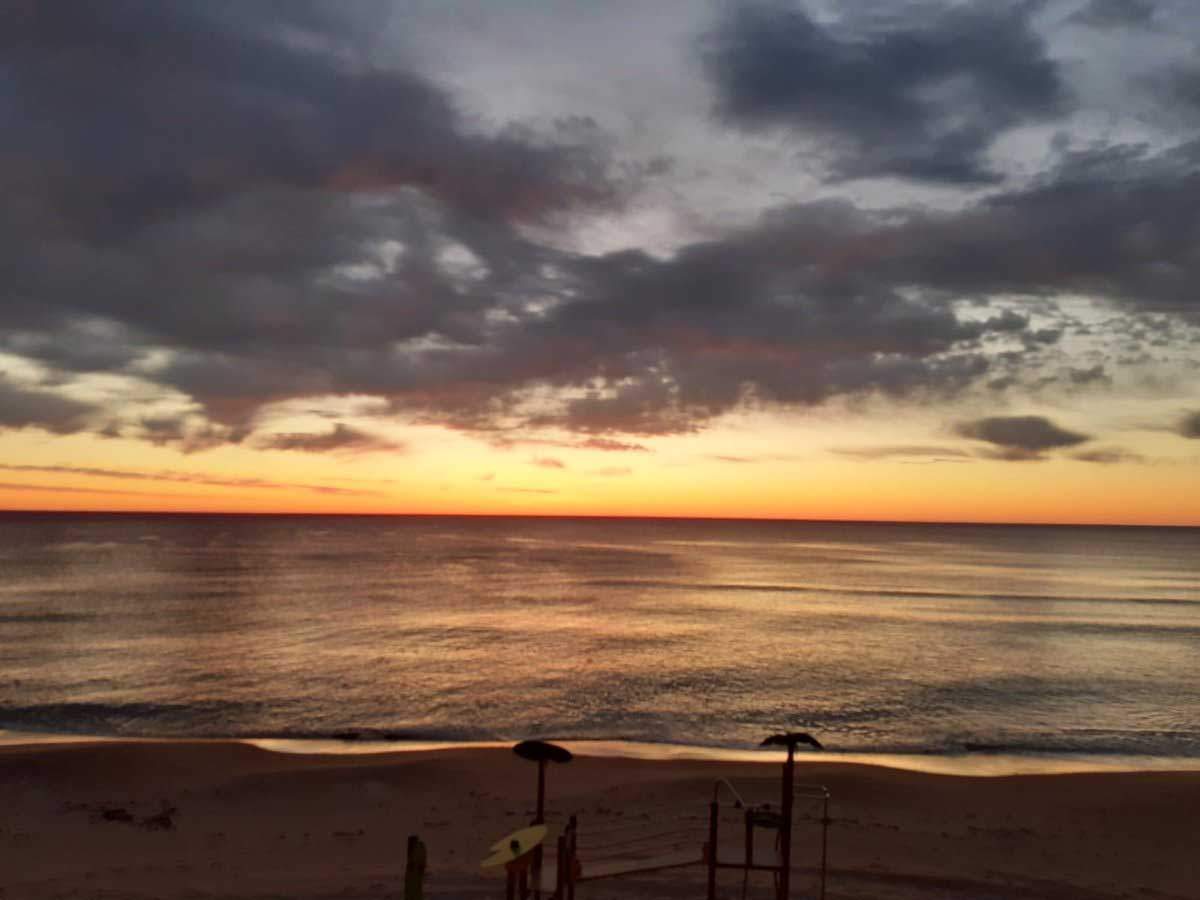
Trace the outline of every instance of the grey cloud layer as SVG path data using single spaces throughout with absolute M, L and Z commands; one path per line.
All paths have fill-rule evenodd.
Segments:
M 1155 9 L 1153 0 L 1092 0 L 1071 16 L 1071 22 L 1102 29 L 1127 27 L 1148 26 L 1153 21 Z
M 278 433 L 265 436 L 257 441 L 256 446 L 266 449 L 355 454 L 375 452 L 399 452 L 405 449 L 403 444 L 370 433 L 338 421 L 330 431 L 314 433 Z
M 1063 428 L 1042 416 L 996 416 L 958 424 L 956 431 L 962 436 L 985 442 L 997 448 L 996 455 L 1003 459 L 1018 460 L 1041 460 L 1046 451 L 1076 446 L 1091 440 L 1090 436 Z
M 832 169 L 843 177 L 888 175 L 957 183 L 996 181 L 983 154 L 1001 132 L 1023 122 L 1048 119 L 1062 112 L 1067 102 L 1058 71 L 1028 20 L 1036 5 L 987 1 L 939 10 L 896 3 L 856 30 L 821 24 L 803 10 L 782 2 L 739 4 L 708 38 L 706 61 L 718 93 L 718 112 L 725 121 L 744 128 L 788 127 L 800 136 L 833 139 L 836 159 Z
M 386 7 L 376 5 L 131 2 L 105 4 L 27 3 L 0 39 L 0 129 L 7 137 L 0 168 L 0 265 L 5 273 L 0 348 L 40 361 L 60 375 L 132 371 L 193 397 L 218 424 L 188 441 L 245 440 L 264 404 L 300 396 L 345 393 L 384 396 L 394 413 L 480 431 L 551 425 L 572 429 L 594 450 L 641 450 L 641 445 L 602 435 L 686 432 L 741 404 L 811 404 L 845 393 L 943 397 L 993 374 L 995 342 L 1015 342 L 1013 365 L 1052 340 L 1017 312 L 963 314 L 964 302 L 997 293 L 1044 296 L 1080 290 L 1132 308 L 1194 317 L 1200 263 L 1192 237 L 1200 227 L 1199 144 L 1155 153 L 1143 147 L 1091 148 L 1070 153 L 1038 182 L 944 214 L 909 207 L 870 214 L 847 202 L 791 203 L 663 259 L 635 250 L 585 257 L 537 239 L 575 214 L 616 209 L 630 187 L 592 123 L 572 120 L 542 131 L 469 122 L 430 74 L 373 65 L 370 40 Z M 1001 130 L 1060 110 L 1064 91 L 1023 6 L 978 6 L 933 14 L 924 25 L 848 21 L 840 31 L 779 7 L 749 7 L 720 23 L 704 52 L 729 121 L 816 127 L 843 143 L 839 174 L 904 174 L 953 182 L 991 179 L 982 153 Z M 0 379 L 0 428 L 38 425 L 63 432 L 95 426 L 89 408 L 44 389 L 19 389 Z M 342 424 L 328 434 L 260 436 L 255 445 L 316 452 L 361 449 L 373 439 Z M 783 81 L 759 84 L 748 53 L 759 41 Z M 179 424 L 164 418 L 148 439 L 184 440 Z
M 1200 439 L 1200 410 L 1185 415 L 1178 423 L 1178 433 L 1185 438 L 1194 439 Z
M 97 5 L 59 2 L 21 4 L 7 19 L 3 45 L 12 91 L 5 105 L 11 154 L 37 163 L 28 171 L 70 216 L 65 225 L 110 237 L 194 207 L 205 207 L 238 190 L 266 185 L 354 190 L 414 184 L 456 207 L 483 217 L 535 217 L 564 204 L 594 199 L 607 190 L 599 165 L 584 146 L 542 145 L 517 134 L 484 135 L 461 120 L 448 96 L 433 83 L 411 72 L 371 67 L 365 33 L 373 23 L 352 23 L 348 16 L 382 18 L 385 4 L 240 3 L 223 0 L 201 4 L 170 0 L 126 0 Z
M 0 428 L 19 428 L 32 425 L 54 432 L 67 433 L 82 430 L 88 426 L 90 417 L 97 411 L 92 407 L 48 391 L 11 384 L 0 371 Z

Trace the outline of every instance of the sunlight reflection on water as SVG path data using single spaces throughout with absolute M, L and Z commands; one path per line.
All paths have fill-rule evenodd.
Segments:
M 280 518 L 256 517 L 9 517 L 0 518 L 6 578 L 0 589 L 1 727 L 126 735 L 322 737 L 345 732 L 434 740 L 502 740 L 533 735 L 737 747 L 783 726 L 813 730 L 842 752 L 956 753 L 969 744 L 1036 752 L 1200 757 L 1200 532 L 1193 530 L 580 520 Z

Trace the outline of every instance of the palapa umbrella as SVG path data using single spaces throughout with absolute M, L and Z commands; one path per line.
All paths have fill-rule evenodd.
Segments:
M 533 823 L 535 827 L 545 823 L 545 771 L 547 763 L 552 762 L 562 764 L 568 763 L 573 759 L 573 755 L 563 747 L 548 742 L 537 740 L 525 740 L 513 746 L 514 753 L 520 757 L 538 763 L 538 771 L 536 813 Z M 542 847 L 540 842 L 533 852 L 533 869 L 539 883 L 542 864 Z M 540 892 L 535 889 L 535 893 L 540 897 Z
M 548 762 L 563 764 L 568 763 L 573 759 L 572 753 L 562 747 L 548 742 L 537 740 L 525 740 L 512 747 L 514 753 L 524 759 L 538 763 L 537 798 L 535 824 L 544 824 L 545 770 Z
M 790 886 L 791 830 L 792 824 L 794 780 L 794 755 L 797 745 L 804 744 L 821 751 L 824 747 L 817 739 L 806 733 L 791 732 L 772 735 L 764 740 L 760 746 L 782 746 L 787 748 L 787 758 L 784 765 L 781 804 L 780 867 L 778 896 L 783 899 L 788 897 Z

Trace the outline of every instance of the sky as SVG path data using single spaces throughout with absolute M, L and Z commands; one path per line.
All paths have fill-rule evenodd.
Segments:
M 691 516 L 1200 525 L 1200 8 L 1191 0 L 846 0 L 825 2 L 334 0 L 106 0 L 3 0 L 0 21 L 0 509 Z

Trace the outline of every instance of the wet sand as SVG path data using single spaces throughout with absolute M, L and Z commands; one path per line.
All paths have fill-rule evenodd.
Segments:
M 406 838 L 418 833 L 428 846 L 427 897 L 503 897 L 503 881 L 477 865 L 493 841 L 530 821 L 535 768 L 505 749 L 459 749 L 366 755 L 295 755 L 233 742 L 113 742 L 0 747 L 0 899 L 66 898 L 201 900 L 205 898 L 386 898 L 402 896 Z M 926 774 L 874 766 L 805 760 L 797 779 L 825 784 L 831 792 L 828 898 L 1004 898 L 1181 900 L 1200 897 L 1200 772 L 1140 772 L 971 777 Z M 551 822 L 576 812 L 584 848 L 629 838 L 666 829 L 703 831 L 715 778 L 727 778 L 752 801 L 774 797 L 779 785 L 777 764 L 581 757 L 548 773 Z M 578 898 L 703 898 L 703 868 L 580 884 Z M 815 891 L 820 829 L 806 820 L 797 827 L 793 897 Z M 722 874 L 718 896 L 741 897 L 743 876 Z M 751 878 L 746 897 L 770 897 L 769 875 Z M 742 833 L 726 828 L 723 853 L 736 856 Z

